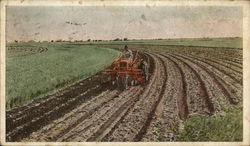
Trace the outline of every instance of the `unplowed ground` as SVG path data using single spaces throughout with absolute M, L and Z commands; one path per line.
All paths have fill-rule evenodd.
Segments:
M 85 80 L 79 82 L 55 94 L 38 99 L 24 106 L 7 111 L 6 123 L 7 137 L 7 141 L 72 141 L 76 142 L 81 141 L 158 141 L 160 137 L 171 141 L 175 140 L 175 134 L 183 121 L 191 116 L 199 114 L 213 114 L 222 110 L 222 105 L 227 104 L 235 104 L 242 103 L 242 64 L 241 55 L 234 57 L 223 53 L 224 58 L 218 57 L 200 56 L 190 53 L 177 53 L 173 51 L 166 51 L 149 50 L 144 52 L 143 56 L 147 59 L 150 66 L 150 80 L 144 85 L 132 86 L 126 90 L 122 91 L 112 87 L 103 77 L 100 73 Z

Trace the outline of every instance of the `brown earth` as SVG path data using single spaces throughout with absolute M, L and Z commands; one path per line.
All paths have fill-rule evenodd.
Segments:
M 235 104 L 242 103 L 242 62 L 238 59 L 208 57 L 189 53 L 177 53 L 173 51 L 160 51 L 156 50 L 147 50 L 141 55 L 146 59 L 150 65 L 150 80 L 144 85 L 132 86 L 126 90 L 122 91 L 116 89 L 99 73 L 85 80 L 78 82 L 71 86 L 52 95 L 37 99 L 26 105 L 7 111 L 6 121 L 7 141 L 72 141 L 76 142 L 81 141 L 158 141 L 159 138 L 164 138 L 172 142 L 176 138 L 174 134 L 178 131 L 178 127 L 188 118 L 194 115 L 205 114 L 213 114 L 221 111 L 221 104 Z

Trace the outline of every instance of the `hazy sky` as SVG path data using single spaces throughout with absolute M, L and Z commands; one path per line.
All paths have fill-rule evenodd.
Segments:
M 167 38 L 188 38 L 211 37 L 242 37 L 242 7 L 230 7 L 200 6 L 196 7 L 174 6 L 156 6 L 152 7 L 136 6 L 125 7 L 117 6 L 87 6 L 83 7 L 77 6 L 68 7 L 34 6 L 11 6 L 7 8 L 7 41 L 20 40 L 41 40 L 54 40 L 61 39 L 65 40 L 96 39 L 109 39 L 122 38 L 126 37 L 132 39 Z

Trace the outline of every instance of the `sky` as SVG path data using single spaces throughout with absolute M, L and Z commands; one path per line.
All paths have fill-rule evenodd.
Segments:
M 140 39 L 173 38 L 191 38 L 214 37 L 242 37 L 242 7 L 210 6 L 131 6 L 127 7 L 117 6 L 8 6 L 6 10 L 6 39 L 11 42 L 15 40 L 22 41 L 27 41 L 31 40 L 40 41 L 46 41 L 62 39 L 63 40 L 85 40 L 89 39 L 94 40 L 111 40 L 117 38 Z

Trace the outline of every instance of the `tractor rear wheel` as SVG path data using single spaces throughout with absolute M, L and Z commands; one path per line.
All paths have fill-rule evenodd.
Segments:
M 116 78 L 116 83 L 118 90 L 120 87 L 120 80 L 118 75 Z
M 127 89 L 128 88 L 128 84 L 130 79 L 130 76 L 129 75 L 125 75 L 124 85 L 124 89 Z

